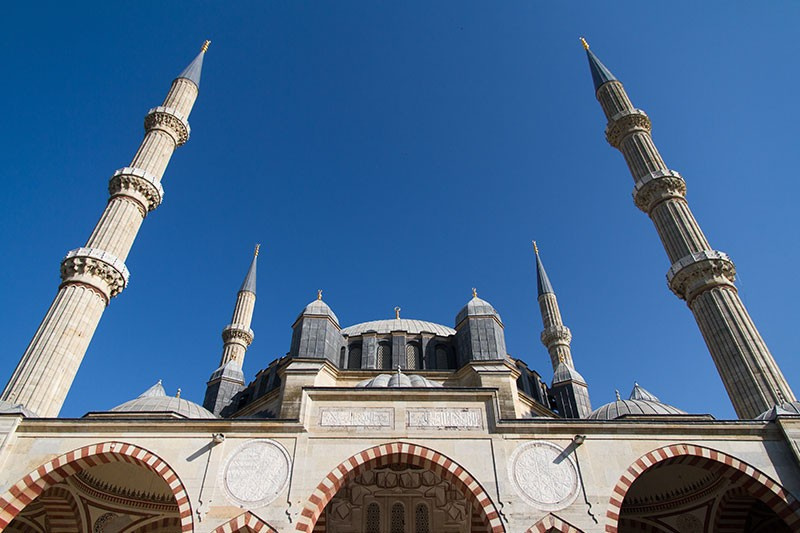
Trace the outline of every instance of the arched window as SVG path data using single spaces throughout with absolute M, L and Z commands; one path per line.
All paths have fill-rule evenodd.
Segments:
M 349 352 L 347 366 L 348 369 L 360 369 L 362 366 L 362 347 L 361 343 L 354 343 L 349 346 Z
M 391 512 L 390 533 L 406 533 L 405 522 L 405 515 L 403 503 L 397 502 L 392 505 Z
M 448 369 L 448 356 L 447 349 L 442 345 L 438 345 L 435 351 L 436 369 Z
M 414 533 L 430 533 L 430 521 L 428 507 L 424 504 L 420 503 L 416 506 L 415 513 L 415 526 Z
M 406 369 L 421 369 L 422 367 L 421 349 L 419 344 L 415 342 L 411 342 L 406 345 Z
M 376 368 L 381 369 L 392 369 L 391 346 L 390 342 L 380 342 L 377 347 Z
M 346 351 L 345 347 L 340 348 L 339 366 L 340 370 L 345 368 L 346 358 Z
M 368 505 L 366 511 L 365 524 L 364 533 L 380 533 L 380 508 L 377 502 L 373 502 Z

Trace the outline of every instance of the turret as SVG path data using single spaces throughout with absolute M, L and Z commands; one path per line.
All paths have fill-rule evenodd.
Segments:
M 200 69 L 210 41 L 206 41 L 197 57 L 174 81 L 163 103 L 149 111 L 144 120 L 145 136 L 130 164 L 114 172 L 109 183 L 110 198 L 100 219 L 85 245 L 68 252 L 61 264 L 61 282 L 57 295 L 10 379 L 0 399 L 22 405 L 44 417 L 53 417 L 58 415 L 99 321 L 110 300 L 124 290 L 129 280 L 129 274 L 125 261 L 145 216 L 158 207 L 163 197 L 162 177 L 174 151 L 188 140 L 190 131 L 188 118 L 199 92 Z
M 556 295 L 540 257 L 537 243 L 533 242 L 536 264 L 538 302 L 544 328 L 541 334 L 541 342 L 548 349 L 554 373 L 551 391 L 555 399 L 559 414 L 565 418 L 584 418 L 592 412 L 586 380 L 575 369 L 570 346 L 572 336 L 570 330 L 563 323 Z
M 322 299 L 322 291 L 320 290 L 317 295 L 317 299 L 308 304 L 298 316 L 293 325 L 293 332 L 289 355 L 292 358 L 326 359 L 335 365 L 339 365 L 344 344 L 344 338 L 341 333 L 341 329 L 338 319 L 331 309 Z
M 209 379 L 203 405 L 208 410 L 217 415 L 229 404 L 234 396 L 244 388 L 245 382 L 242 367 L 247 349 L 254 339 L 254 334 L 251 325 L 256 298 L 256 287 L 257 261 L 260 245 L 256 245 L 252 261 L 238 294 L 231 322 L 222 330 L 223 351 L 219 367 L 214 371 Z
M 693 313 L 737 414 L 741 418 L 753 418 L 785 399 L 794 401 L 795 397 L 740 298 L 735 285 L 735 266 L 725 253 L 713 249 L 694 217 L 686 199 L 686 185 L 680 174 L 668 168 L 651 139 L 651 121 L 643 111 L 634 107 L 623 86 L 600 61 L 585 41 L 581 39 L 587 54 L 596 96 L 608 121 L 605 134 L 608 142 L 623 154 L 634 181 L 633 197 L 636 206 L 651 218 L 660 237 L 671 265 L 667 273 L 668 286 L 677 296 L 685 301 Z
M 460 311 L 457 315 L 455 321 L 457 353 L 459 367 L 470 361 L 504 360 L 507 356 L 504 333 L 504 327 L 500 315 L 490 303 L 478 297 L 477 290 L 472 288 L 473 297 Z

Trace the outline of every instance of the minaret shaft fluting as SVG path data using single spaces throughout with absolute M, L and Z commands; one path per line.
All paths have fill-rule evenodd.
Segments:
M 186 142 L 190 132 L 187 120 L 198 94 L 199 77 L 204 51 L 185 70 L 173 83 L 163 104 L 149 111 L 145 119 L 145 136 L 130 165 L 114 172 L 109 183 L 110 200 L 85 246 L 68 252 L 61 265 L 61 284 L 54 300 L 16 368 L 0 398 L 24 406 L 43 417 L 53 417 L 58 415 L 104 310 L 110 300 L 126 287 L 130 275 L 124 264 L 146 214 L 158 207 L 163 197 L 162 176 L 175 149 Z
M 598 99 L 608 121 L 606 136 L 609 143 L 623 154 L 634 179 L 634 200 L 636 205 L 652 219 L 671 263 L 667 278 L 670 289 L 680 298 L 685 300 L 693 313 L 738 416 L 742 418 L 753 418 L 776 404 L 796 400 L 793 393 L 742 302 L 734 285 L 735 266 L 725 253 L 713 250 L 686 202 L 686 185 L 681 176 L 668 168 L 652 140 L 650 120 L 645 113 L 633 106 L 622 85 L 587 47 L 587 52 Z

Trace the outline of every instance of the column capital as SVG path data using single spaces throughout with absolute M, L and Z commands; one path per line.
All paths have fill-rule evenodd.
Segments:
M 705 250 L 685 256 L 674 263 L 668 271 L 667 276 L 668 287 L 680 298 L 686 300 L 689 305 L 696 296 L 709 289 L 720 286 L 726 286 L 736 290 L 734 285 L 735 277 L 735 266 L 726 253 L 713 250 Z
M 186 143 L 190 135 L 191 130 L 188 121 L 174 108 L 162 106 L 158 106 L 149 110 L 145 118 L 144 124 L 146 131 L 159 130 L 163 131 L 172 137 L 177 147 Z

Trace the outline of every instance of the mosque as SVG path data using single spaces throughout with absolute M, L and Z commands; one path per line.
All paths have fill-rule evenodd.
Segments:
M 476 293 L 464 305 L 453 304 L 454 321 L 447 325 L 400 317 L 343 326 L 321 294 L 297 314 L 287 354 L 250 377 L 241 368 L 254 334 L 251 322 L 256 300 L 258 246 L 238 292 L 230 324 L 222 329 L 222 357 L 210 374 L 202 404 L 167 394 L 159 381 L 123 405 L 70 420 L 57 417 L 104 310 L 129 282 L 125 260 L 147 214 L 162 204 L 162 178 L 174 150 L 187 142 L 207 44 L 172 84 L 164 102 L 146 113 L 144 138 L 130 164 L 110 175 L 109 201 L 86 244 L 65 254 L 56 296 L 0 397 L 0 530 L 17 533 L 326 532 L 330 533 L 717 532 L 800 532 L 800 406 L 737 293 L 733 261 L 709 243 L 689 208 L 683 177 L 667 167 L 653 141 L 649 116 L 633 105 L 622 84 L 584 43 L 596 96 L 607 120 L 606 140 L 623 155 L 634 181 L 634 204 L 652 220 L 669 259 L 668 286 L 692 311 L 739 419 L 718 421 L 709 415 L 686 413 L 636 383 L 629 395 L 592 409 L 589 386 L 570 350 L 571 337 L 539 251 L 535 249 L 538 302 L 543 324 L 541 340 L 549 353 L 553 371 L 540 373 L 507 354 L 501 313 Z

